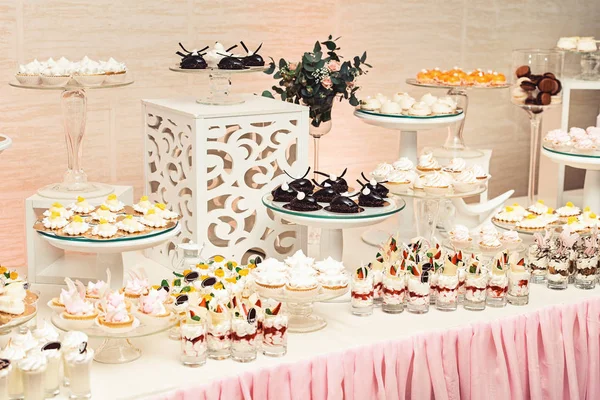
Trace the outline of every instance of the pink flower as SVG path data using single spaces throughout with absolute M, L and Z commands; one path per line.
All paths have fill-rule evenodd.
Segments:
M 324 77 L 321 81 L 322 86 L 326 89 L 330 89 L 333 85 L 331 78 L 328 76 L 326 77 Z
M 340 70 L 341 66 L 340 62 L 335 60 L 332 60 L 328 62 L 327 67 L 331 72 L 336 72 Z
M 289 63 L 288 65 L 288 69 L 291 71 L 295 71 L 297 67 L 297 63 Z

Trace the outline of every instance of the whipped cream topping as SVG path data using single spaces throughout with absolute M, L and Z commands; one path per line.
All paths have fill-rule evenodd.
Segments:
M 315 269 L 321 273 L 338 272 L 343 272 L 345 269 L 343 263 L 340 261 L 334 260 L 331 256 L 321 261 L 315 263 Z
M 150 286 L 146 277 L 131 275 L 126 284 L 124 289 L 125 293 L 131 294 L 138 295 L 146 294 Z
M 17 347 L 7 346 L 1 351 L 0 352 L 0 358 L 7 359 L 11 361 L 15 361 L 23 359 L 26 355 L 26 351 L 22 348 L 21 347 Z
M 86 232 L 90 229 L 90 225 L 86 222 L 81 217 L 77 215 L 73 219 L 64 229 L 64 232 L 70 235 L 80 235 Z
M 438 97 L 435 96 L 430 93 L 427 93 L 421 97 L 420 102 L 422 102 L 431 107 L 432 105 L 438 101 Z
M 500 242 L 497 234 L 483 234 L 480 238 L 480 244 L 486 247 L 499 247 L 501 246 L 501 242 Z
M 145 225 L 140 222 L 139 219 L 131 215 L 127 215 L 121 221 L 117 222 L 116 227 L 120 230 L 130 233 L 134 233 L 141 232 L 145 231 L 146 229 Z
M 481 179 L 483 179 L 488 178 L 488 174 L 485 171 L 481 166 L 476 164 L 476 165 L 471 166 L 470 169 L 476 177 L 476 178 Z
M 141 296 L 139 300 L 139 310 L 143 313 L 148 315 L 157 316 L 161 316 L 166 314 L 167 312 L 164 305 L 164 297 L 159 294 L 157 290 L 151 289 L 146 296 Z
M 133 205 L 134 210 L 137 212 L 144 214 L 149 210 L 153 208 L 154 207 L 153 203 L 149 201 L 147 196 L 142 196 L 139 202 Z
M 101 220 L 99 224 L 93 227 L 92 232 L 93 235 L 99 236 L 105 238 L 109 238 L 117 234 L 118 229 L 115 225 L 111 224 L 104 220 Z
M 50 217 L 45 217 L 42 221 L 43 226 L 48 229 L 59 229 L 65 227 L 68 223 L 67 219 L 64 217 L 59 214 L 61 213 L 53 212 Z
M 409 183 L 414 179 L 413 176 L 414 174 L 410 173 L 410 171 L 395 170 L 388 174 L 388 175 L 386 180 L 391 183 Z
M 78 291 L 64 295 L 64 302 L 65 310 L 68 314 L 73 315 L 80 316 L 89 315 L 94 312 L 94 305 L 83 297 L 81 295 Z
M 418 163 L 417 168 L 423 170 L 435 170 L 440 168 L 440 166 L 436 159 L 434 158 L 432 153 L 430 151 L 419 156 L 419 160 Z
M 38 340 L 32 335 L 31 331 L 26 332 L 28 333 L 22 334 L 18 334 L 14 336 L 10 339 L 10 347 L 17 347 L 22 349 L 27 352 L 38 346 Z
M 42 370 L 46 368 L 47 364 L 47 359 L 45 355 L 38 353 L 32 353 L 19 361 L 18 365 L 21 370 L 30 372 Z
M 494 235 L 498 236 L 498 233 L 496 229 L 491 223 L 486 223 L 488 224 L 485 224 L 481 227 L 479 232 L 480 236 L 487 235 Z
M 318 286 L 318 281 L 316 276 L 302 273 L 294 273 L 289 276 L 289 280 L 286 285 L 291 288 L 304 289 L 313 288 Z
M 41 344 L 60 340 L 59 339 L 59 334 L 56 330 L 52 325 L 47 323 L 47 321 L 44 321 L 42 326 L 38 327 L 33 331 L 33 335 L 36 340 Z
M 265 271 L 282 272 L 286 272 L 288 268 L 284 263 L 274 258 L 268 258 L 261 263 L 255 268 L 254 273 L 261 273 Z
M 518 232 L 517 232 L 513 230 L 509 230 L 502 233 L 501 238 L 500 236 L 501 241 L 509 243 L 513 243 L 521 241 Z
M 435 171 L 434 173 L 426 175 L 423 179 L 423 183 L 424 187 L 448 187 L 451 183 L 451 178 L 444 173 L 442 173 Z
M 118 308 L 121 304 L 125 304 L 125 297 L 123 293 L 116 292 L 112 292 L 108 294 L 104 300 L 108 311 L 112 308 Z
M 380 109 L 382 104 L 381 103 L 377 98 L 374 98 L 369 96 L 365 99 L 361 101 L 361 108 L 367 110 L 372 111 Z
M 287 281 L 287 276 L 285 273 L 276 271 L 269 271 L 265 270 L 258 274 L 257 273 L 256 282 L 265 285 L 280 286 L 284 285 Z
M 421 100 L 420 102 L 416 102 L 408 111 L 409 116 L 410 115 L 417 116 L 427 116 L 433 113 L 430 106 Z
M 115 194 L 110 194 L 104 202 L 103 204 L 109 211 L 113 212 L 117 212 L 122 210 L 125 206 L 124 202 L 119 201 L 117 195 Z
M 457 173 L 461 172 L 466 169 L 466 162 L 464 159 L 460 158 L 453 158 L 450 163 L 444 167 L 445 171 Z
M 68 353 L 74 351 L 78 351 L 83 342 L 87 343 L 89 339 L 85 333 L 78 331 L 70 331 L 65 333 L 61 342 L 63 352 Z
M 471 238 L 469 232 L 469 230 L 466 226 L 462 225 L 456 225 L 453 229 L 453 230 L 449 232 L 449 234 L 452 240 L 460 242 L 466 242 L 470 240 Z
M 314 264 L 314 259 L 309 257 L 304 254 L 302 250 L 298 250 L 293 256 L 285 258 L 285 263 L 291 268 L 303 266 L 306 267 L 312 267 Z
M 578 141 L 574 144 L 574 148 L 578 150 L 587 151 L 591 151 L 596 149 L 597 147 L 595 141 L 589 138 L 585 138 Z
M 104 314 L 104 318 L 106 322 L 117 323 L 129 322 L 132 319 L 127 310 L 125 303 L 122 303 L 116 307 L 108 307 Z
M 161 215 L 156 212 L 154 208 L 149 210 L 148 209 L 146 213 L 145 214 L 140 220 L 141 223 L 147 226 L 154 227 L 162 227 L 166 226 L 167 222 Z
M 94 350 L 88 346 L 84 352 L 74 351 L 65 354 L 65 360 L 69 363 L 74 363 L 81 364 L 90 362 L 94 357 Z
M 449 114 L 454 113 L 456 109 L 454 108 L 450 105 L 446 103 L 441 102 L 437 102 L 432 105 L 431 106 L 431 111 L 435 114 Z
M 99 280 L 95 282 L 89 281 L 86 290 L 86 294 L 89 296 L 99 297 L 103 292 L 106 288 L 107 285 L 105 281 Z
M 454 180 L 459 183 L 468 184 L 473 184 L 478 182 L 477 178 L 475 174 L 472 170 L 464 170 L 454 177 Z
M 82 197 L 78 197 L 76 202 L 72 204 L 71 204 L 69 208 L 76 213 L 85 214 L 92 212 L 95 208 L 95 207 L 90 204 L 86 199 Z
M 402 108 L 400 104 L 389 100 L 381 104 L 381 109 L 380 109 L 382 114 L 401 114 L 403 109 Z
M 403 94 L 405 95 L 401 96 L 394 95 L 394 101 L 399 104 L 403 111 L 406 111 L 410 109 L 416 102 L 416 100 L 412 97 L 405 93 Z
M 566 203 L 568 204 L 562 207 L 561 207 L 556 210 L 557 214 L 562 217 L 572 216 L 576 216 L 580 214 L 581 212 L 580 208 L 575 206 L 570 203 Z
M 376 180 L 379 181 L 383 181 L 387 180 L 387 176 L 394 170 L 394 168 L 391 164 L 385 163 L 381 163 L 376 166 L 376 168 L 371 172 L 371 176 Z
M 220 61 L 225 56 L 232 55 L 226 51 L 225 47 L 220 43 L 216 42 L 212 48 L 202 57 L 206 60 L 208 67 L 213 68 L 217 68 Z
M 57 213 L 61 216 L 67 219 L 68 219 L 73 215 L 72 211 L 66 208 L 60 203 L 53 203 L 51 207 L 42 214 L 47 217 L 53 216 L 52 215 L 52 213 Z
M 414 165 L 412 161 L 406 157 L 402 157 L 395 161 L 392 165 L 392 166 L 395 170 L 402 171 L 409 171 L 413 169 Z
M 531 212 L 540 215 L 545 213 L 548 211 L 549 207 L 545 205 L 543 201 L 539 200 L 537 202 L 531 205 L 527 210 Z
M 495 218 L 501 221 L 510 222 L 515 222 L 519 221 L 523 219 L 523 215 L 509 206 L 507 206 L 495 216 Z
M 318 276 L 318 280 L 323 286 L 328 287 L 342 287 L 347 286 L 349 282 L 349 277 L 344 271 L 328 270 L 323 272 Z
M 103 205 L 91 214 L 92 218 L 97 221 L 103 219 L 109 222 L 114 222 L 116 219 L 116 214 L 111 211 L 110 210 L 107 206 Z
M 518 222 L 517 222 L 516 226 L 519 228 L 532 229 L 540 229 L 545 227 L 548 222 L 543 218 L 541 217 L 536 217 L 532 218 L 525 218 Z

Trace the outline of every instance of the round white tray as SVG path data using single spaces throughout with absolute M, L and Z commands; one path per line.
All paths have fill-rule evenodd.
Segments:
M 0 135 L 0 153 L 9 148 L 12 144 L 12 139 L 9 137 L 4 135 Z
M 22 84 L 17 81 L 9 82 L 9 85 L 13 87 L 26 89 L 45 90 L 67 90 L 90 89 L 102 89 L 115 88 L 127 86 L 132 84 L 135 82 L 132 80 L 127 80 L 123 82 L 108 83 L 104 83 L 100 85 L 88 86 L 84 86 L 78 83 L 72 78 L 66 85 L 58 86 L 50 86 L 41 84 L 37 85 L 30 85 Z
M 403 115 L 387 115 L 358 109 L 354 111 L 354 115 L 362 120 L 366 123 L 371 125 L 383 127 L 388 129 L 392 129 L 410 131 L 418 131 L 443 128 L 453 124 L 464 119 L 464 111 L 456 115 L 439 115 L 435 116 L 419 117 Z
M 437 83 L 422 83 L 418 82 L 415 78 L 410 78 L 406 80 L 406 83 L 411 85 L 416 86 L 431 88 L 454 89 L 462 89 L 460 90 L 467 89 L 505 89 L 510 87 L 510 82 L 503 85 L 495 86 L 461 86 L 463 85 L 457 86 L 448 85 Z
M 447 194 L 439 195 L 428 193 L 423 190 L 419 190 L 409 189 L 405 191 L 398 191 L 393 185 L 389 185 L 383 184 L 391 191 L 389 192 L 399 196 L 404 197 L 408 197 L 416 199 L 443 199 L 464 198 L 478 195 L 484 192 L 487 188 L 487 183 L 482 183 L 477 189 L 467 192 L 454 192 L 452 188 Z
M 543 146 L 542 150 L 542 154 L 555 162 L 576 168 L 588 170 L 594 170 L 596 171 L 600 170 L 600 153 L 585 154 L 560 151 Z

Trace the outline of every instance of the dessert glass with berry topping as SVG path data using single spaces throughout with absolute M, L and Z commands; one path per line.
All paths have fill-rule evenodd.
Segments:
M 575 243 L 576 243 L 580 236 L 575 232 L 571 232 L 568 230 L 563 230 L 557 239 L 555 247 L 552 252 L 548 263 L 547 286 L 549 289 L 562 290 L 567 289 L 568 285 L 570 272 L 569 272 L 571 252 Z
M 265 316 L 263 324 L 263 330 L 262 353 L 267 356 L 274 357 L 280 357 L 286 354 L 287 350 L 287 340 L 288 316 L 282 309 L 282 303 L 276 303 L 265 309 Z
M 180 358 L 183 365 L 190 367 L 198 367 L 206 364 L 208 350 L 207 341 L 207 331 L 206 310 L 202 310 L 198 308 L 194 308 L 187 311 L 185 320 L 181 322 L 180 328 L 181 330 L 181 354 Z
M 449 255 L 445 262 L 442 273 L 438 275 L 436 301 L 435 305 L 437 310 L 444 311 L 455 311 L 458 306 L 458 288 L 459 284 L 458 269 L 458 264 L 460 262 L 456 254 L 454 255 Z
M 230 357 L 231 345 L 231 317 L 230 313 L 224 305 L 219 304 L 214 299 L 209 302 L 216 304 L 209 304 L 210 313 L 210 322 L 207 329 L 208 333 L 207 339 L 208 349 L 208 355 L 210 359 L 222 360 Z M 204 298 L 200 305 L 201 307 L 206 300 Z
M 463 303 L 464 309 L 475 311 L 484 310 L 486 306 L 486 296 L 487 282 L 488 278 L 485 272 L 481 267 L 479 262 L 472 262 L 467 271 L 465 279 L 465 298 Z
M 353 276 L 351 287 L 351 308 L 352 314 L 359 316 L 367 316 L 372 314 L 373 310 L 374 284 L 372 271 L 368 267 L 362 266 L 356 270 Z
M 415 263 L 409 267 L 408 290 L 408 294 L 407 311 L 417 314 L 427 313 L 429 311 L 430 299 L 430 276 L 433 272 L 429 269 L 425 268 L 427 264 L 422 265 Z
M 522 257 L 518 262 L 513 258 L 510 262 L 510 269 L 508 273 L 508 279 L 509 283 L 507 297 L 509 303 L 513 305 L 526 305 L 529 301 L 529 285 L 532 274 L 525 269 L 525 261 Z
M 552 235 L 550 231 L 546 231 L 544 235 L 538 232 L 534 234 L 534 243 L 528 248 L 527 257 L 527 261 L 528 267 L 531 273 L 531 283 L 543 283 L 546 281 L 549 258 L 552 240 Z
M 257 319 L 257 310 L 254 308 L 249 308 L 243 303 L 238 303 L 238 306 L 234 313 L 231 326 L 231 357 L 234 361 L 241 362 L 249 362 L 255 360 L 257 356 L 257 350 L 259 345 Z
M 593 289 L 596 285 L 596 277 L 598 262 L 598 244 L 595 236 L 581 238 L 581 249 L 576 259 L 575 287 L 582 289 Z
M 508 255 L 506 252 L 502 252 L 500 257 L 496 258 L 496 262 L 492 267 L 490 277 L 488 281 L 487 288 L 486 304 L 491 307 L 504 307 L 507 303 L 508 279 L 505 266 L 508 262 Z
M 383 278 L 383 297 L 382 310 L 387 313 L 395 314 L 403 312 L 404 306 L 404 302 L 406 290 L 406 264 L 405 259 L 401 262 L 391 265 L 384 275 Z

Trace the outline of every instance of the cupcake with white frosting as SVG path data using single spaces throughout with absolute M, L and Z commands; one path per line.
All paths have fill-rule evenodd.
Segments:
M 411 171 L 414 169 L 414 165 L 412 161 L 406 157 L 401 157 L 396 161 L 392 163 L 392 166 L 394 170 L 408 172 L 406 171 Z
M 545 205 L 544 201 L 540 199 L 541 200 L 537 200 L 537 202 L 528 207 L 527 210 L 528 211 L 534 214 L 538 215 L 542 215 L 546 213 L 548 211 L 549 207 Z
M 288 267 L 293 268 L 313 268 L 315 260 L 314 259 L 305 255 L 302 250 L 297 250 L 292 256 L 285 258 L 285 263 Z
M 437 160 L 433 156 L 432 152 L 426 152 L 420 156 L 418 161 L 417 170 L 424 174 L 432 173 L 436 171 L 440 171 L 441 167 Z
M 568 222 L 567 221 L 569 217 L 578 216 L 582 213 L 580 208 L 576 206 L 571 202 L 566 202 L 565 206 L 561 207 L 556 210 L 556 213 L 560 219 L 564 222 Z
M 268 271 L 266 270 L 256 275 L 255 283 L 257 287 L 257 290 L 261 296 L 268 297 L 276 296 L 281 295 L 284 288 L 287 282 L 287 277 L 285 273 L 276 271 Z
M 64 233 L 71 236 L 76 236 L 81 235 L 85 233 L 90 229 L 90 225 L 79 215 L 75 215 L 70 222 L 63 230 Z
M 375 169 L 371 172 L 371 177 L 375 179 L 375 180 L 379 182 L 387 180 L 388 175 L 393 171 L 394 171 L 394 167 L 390 164 L 384 162 L 377 165 Z
M 438 101 L 438 97 L 435 96 L 430 93 L 427 93 L 421 97 L 420 102 L 422 102 L 426 104 L 426 105 L 430 107 Z
M 529 214 L 524 218 L 520 221 L 516 223 L 516 228 L 521 230 L 530 231 L 541 231 L 545 229 L 547 222 L 544 218 L 540 216 L 536 216 L 535 214 Z
M 509 230 L 502 233 L 499 240 L 503 244 L 506 249 L 511 250 L 518 248 L 521 243 L 522 243 L 522 240 L 519 236 L 518 232 L 517 232 L 513 230 Z
M 397 115 L 401 114 L 403 110 L 400 104 L 392 101 L 387 101 L 383 103 L 382 104 L 380 110 L 381 114 L 396 115 Z
M 393 98 L 393 102 L 394 101 L 399 104 L 403 111 L 404 112 L 408 111 L 416 102 L 414 98 L 410 96 L 406 93 L 396 93 Z
M 452 179 L 447 174 L 436 171 L 434 173 L 428 174 L 423 177 L 423 183 L 424 191 L 431 194 L 438 195 L 445 195 L 450 191 Z
M 422 101 L 421 101 L 412 105 L 412 107 L 407 111 L 408 115 L 414 116 L 418 116 L 422 117 L 431 115 L 432 111 L 429 105 Z
M 466 163 L 464 159 L 460 158 L 453 158 L 449 164 L 443 167 L 443 171 L 446 172 L 450 173 L 454 175 L 457 175 L 461 173 L 466 170 Z
M 476 177 L 472 170 L 464 170 L 458 174 L 454 173 L 454 177 L 453 186 L 456 191 L 460 193 L 465 193 L 470 192 L 475 190 L 479 187 L 481 183 Z
M 450 239 L 453 245 L 458 248 L 462 248 L 470 245 L 472 239 L 470 235 L 469 230 L 466 226 L 460 225 L 456 225 L 449 233 Z
M 92 212 L 96 207 L 92 206 L 86 199 L 80 196 L 78 196 L 76 202 L 70 205 L 70 208 L 74 213 L 79 214 L 88 214 Z
M 125 81 L 127 72 L 127 68 L 125 64 L 117 61 L 112 57 L 107 61 L 105 62 L 101 60 L 99 62 L 99 68 L 105 72 L 106 77 L 105 81 L 108 83 L 119 83 Z
M 393 193 L 401 193 L 407 191 L 410 187 L 413 181 L 412 175 L 410 171 L 395 170 L 388 174 L 387 181 L 385 184 L 390 190 Z
M 369 96 L 364 99 L 360 101 L 360 107 L 362 110 L 369 111 L 378 111 L 381 107 L 382 105 L 380 101 L 376 98 L 374 98 Z
M 503 223 L 517 223 L 523 219 L 523 215 L 519 212 L 515 210 L 512 206 L 507 206 L 492 218 L 496 221 Z
M 479 241 L 478 244 L 481 249 L 485 251 L 496 250 L 500 249 L 502 246 L 502 244 L 499 239 L 497 234 L 490 234 L 486 233 L 481 236 Z
M 43 68 L 44 68 L 43 64 L 36 59 L 31 62 L 23 65 L 20 65 L 16 76 L 17 81 L 22 84 L 27 85 L 40 85 L 41 81 L 40 75 Z
M 319 283 L 315 275 L 300 272 L 298 268 L 291 270 L 296 272 L 291 272 L 287 283 L 286 284 L 286 289 L 289 295 L 294 298 L 310 298 L 316 296 L 318 293 Z

